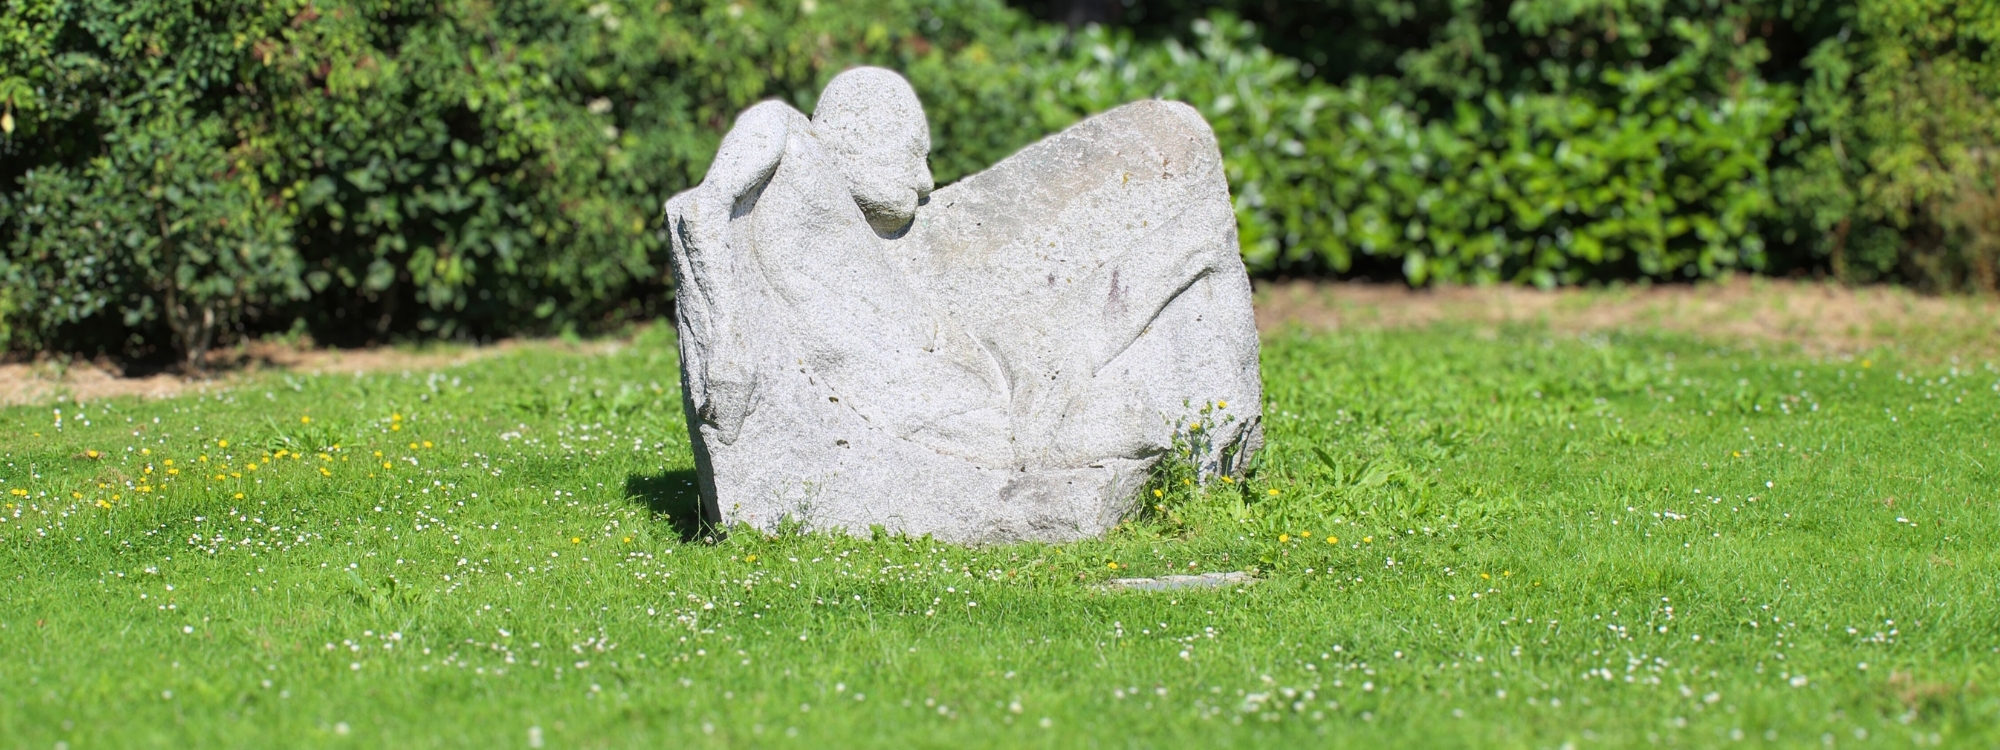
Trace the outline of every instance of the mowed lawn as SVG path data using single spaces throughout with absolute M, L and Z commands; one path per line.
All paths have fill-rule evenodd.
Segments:
M 691 525 L 693 478 L 671 342 L 660 325 L 605 354 L 539 345 L 438 372 L 261 376 L 203 396 L 38 405 L 0 410 L 0 748 L 199 747 L 1193 747 L 1996 746 L 2000 732 L 2000 371 L 1991 361 L 1909 360 L 1888 352 L 1835 358 L 1644 333 L 1578 338 L 1531 327 L 1487 331 L 1447 326 L 1418 331 L 1272 334 L 1263 348 L 1269 447 L 1249 481 L 1197 489 L 1165 471 L 1133 521 L 1103 541 L 965 549 L 917 538 L 797 532 L 706 537 Z M 1113 577 L 1243 570 L 1255 584 L 1205 592 L 1109 593 L 1100 584 Z

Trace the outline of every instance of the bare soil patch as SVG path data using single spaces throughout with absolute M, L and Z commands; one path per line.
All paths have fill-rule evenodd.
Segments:
M 314 374 L 422 371 L 458 365 L 525 348 L 572 350 L 603 350 L 622 346 L 624 339 L 575 344 L 551 340 L 508 340 L 486 345 L 439 344 L 421 347 L 388 346 L 357 349 L 316 348 L 269 342 L 251 342 L 239 348 L 213 354 L 210 371 L 202 374 L 160 373 L 134 377 L 124 375 L 114 363 L 45 359 L 37 362 L 0 364 L 0 406 L 53 402 L 60 400 L 87 401 L 132 396 L 155 398 L 225 389 L 247 378 L 274 371 Z
M 1891 287 L 1847 287 L 1835 284 L 1743 277 L 1720 283 L 1548 291 L 1511 286 L 1410 288 L 1394 284 L 1295 282 L 1260 283 L 1256 293 L 1257 327 L 1268 335 L 1297 327 L 1308 331 L 1406 329 L 1442 324 L 1467 324 L 1492 328 L 1527 325 L 1568 333 L 1626 330 L 1660 330 L 1684 333 L 1724 343 L 1794 345 L 1813 356 L 1849 355 L 1885 349 L 1919 360 L 2000 358 L 2000 301 L 1992 298 L 1930 297 Z M 43 361 L 0 365 L 0 406 L 134 396 L 155 398 L 227 388 L 245 378 L 268 372 L 335 373 L 429 370 L 461 364 L 526 347 L 599 351 L 624 346 L 626 338 L 573 345 L 553 340 L 511 340 L 489 345 L 323 349 L 259 341 L 218 355 L 220 365 L 204 375 L 159 374 L 128 378 L 110 363 Z
M 1930 297 L 1891 287 L 1851 287 L 1825 283 L 1740 277 L 1726 282 L 1668 286 L 1543 290 L 1510 286 L 1433 288 L 1418 290 L 1387 284 L 1282 282 L 1260 285 L 1257 292 L 1258 327 L 1267 334 L 1298 326 L 1307 330 L 1377 330 L 1422 327 L 1448 322 L 1496 328 L 1517 325 L 1545 326 L 1556 332 L 1575 333 L 1621 330 L 1658 330 L 1690 334 L 1721 343 L 1794 345 L 1815 356 L 1849 355 L 1884 349 L 1919 360 L 1988 359 L 2000 354 L 2000 300 L 1982 297 Z

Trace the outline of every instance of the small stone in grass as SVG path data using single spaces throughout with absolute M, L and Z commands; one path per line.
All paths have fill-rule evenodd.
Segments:
M 1254 584 L 1258 580 L 1242 570 L 1223 573 L 1205 573 L 1197 575 L 1170 575 L 1157 578 L 1123 578 L 1110 580 L 1099 587 L 1104 591 L 1167 591 L 1187 589 L 1216 588 Z

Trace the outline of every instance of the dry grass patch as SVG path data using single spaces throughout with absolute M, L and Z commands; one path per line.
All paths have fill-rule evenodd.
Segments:
M 1922 296 L 1897 287 L 1847 287 L 1833 284 L 1741 277 L 1727 282 L 1690 285 L 1544 290 L 1512 286 L 1452 287 L 1412 290 L 1397 284 L 1278 282 L 1258 286 L 1258 326 L 1267 333 L 1292 324 L 1315 330 L 1404 329 L 1450 322 L 1483 326 L 1538 325 L 1565 332 L 1648 329 L 1674 331 L 1714 340 L 1794 345 L 1814 355 L 1853 354 L 1885 347 L 1916 359 L 1941 360 L 1956 356 L 1982 360 L 2000 353 L 2000 299 Z
M 158 372 L 133 376 L 110 360 L 89 361 L 46 358 L 24 363 L 0 363 L 0 406 L 45 403 L 65 398 L 84 402 L 121 397 L 163 398 L 227 388 L 247 378 L 274 372 L 320 375 L 434 370 L 460 365 L 529 347 L 566 352 L 612 352 L 629 343 L 629 337 L 583 343 L 568 343 L 555 339 L 510 339 L 487 345 L 437 344 L 349 349 L 323 348 L 262 341 L 210 354 L 211 368 L 202 373 Z
M 1574 333 L 1616 330 L 1667 330 L 1717 341 L 1788 345 L 1814 355 L 1845 355 L 1886 348 L 1918 361 L 1943 361 L 1956 357 L 1977 361 L 2000 356 L 2000 299 L 1922 296 L 1897 287 L 1847 287 L 1831 284 L 1740 277 L 1729 282 L 1692 285 L 1544 290 L 1513 286 L 1409 288 L 1395 284 L 1304 282 L 1259 283 L 1256 302 L 1259 329 L 1268 333 L 1290 326 L 1326 331 L 1404 329 L 1454 324 L 1488 327 L 1527 325 Z M 633 340 L 628 336 L 577 344 L 548 339 L 508 340 L 488 345 L 433 344 L 424 346 L 327 349 L 259 341 L 211 355 L 215 365 L 205 374 L 164 372 L 131 377 L 113 363 L 49 359 L 0 365 L 0 406 L 133 396 L 160 398 L 227 387 L 252 374 L 275 372 L 310 374 L 418 371 L 449 367 L 530 346 L 567 351 L 614 351 Z

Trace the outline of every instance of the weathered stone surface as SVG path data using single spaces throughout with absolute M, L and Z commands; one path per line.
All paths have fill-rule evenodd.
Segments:
M 814 528 L 883 529 L 966 543 L 1072 539 L 1101 534 L 1130 510 L 1152 467 L 1172 453 L 1193 461 L 1204 477 L 1235 474 L 1261 445 L 1260 386 L 1249 283 L 1238 254 L 1234 216 L 1213 133 L 1193 109 L 1175 102 L 1139 101 L 1091 118 L 953 185 L 932 192 L 927 124 L 913 91 L 893 72 L 863 67 L 833 79 L 810 118 L 779 102 L 761 103 L 741 114 L 701 185 L 667 202 L 678 297 L 684 397 L 706 513 L 711 520 L 771 529 L 789 517 Z
M 1245 571 L 1203 573 L 1195 575 L 1168 575 L 1158 578 L 1123 578 L 1113 579 L 1101 585 L 1100 589 L 1108 592 L 1127 591 L 1156 592 L 1213 588 L 1242 587 L 1255 584 L 1258 580 Z

